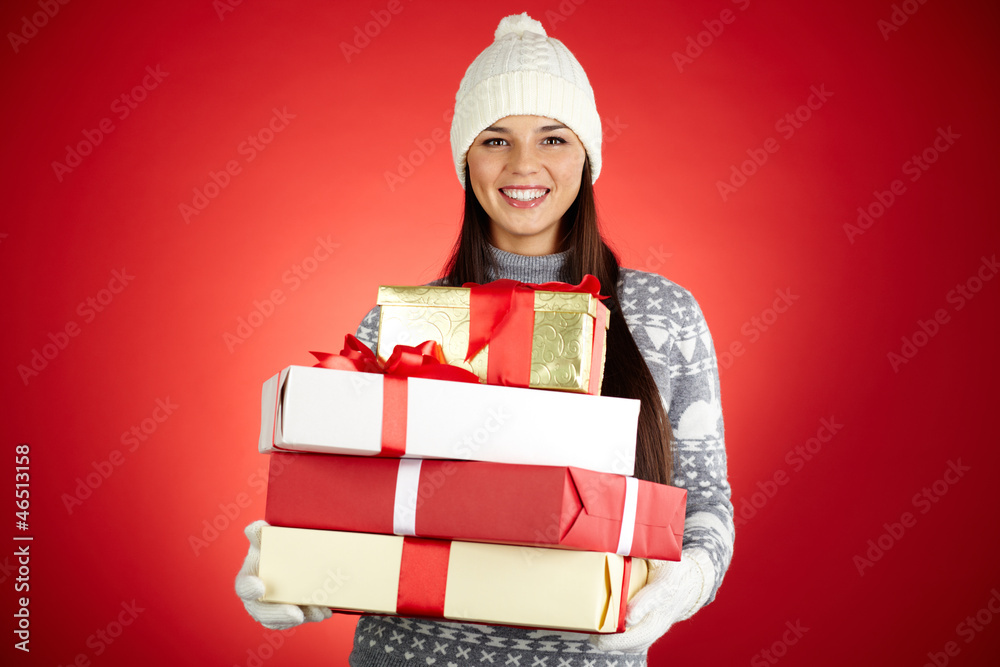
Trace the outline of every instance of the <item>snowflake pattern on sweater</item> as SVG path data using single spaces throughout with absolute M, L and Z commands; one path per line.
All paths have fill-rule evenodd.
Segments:
M 689 490 L 683 545 L 685 553 L 700 551 L 713 565 L 700 605 L 713 601 L 731 559 L 734 539 L 733 509 L 730 501 L 717 362 L 712 340 L 701 310 L 691 293 L 660 275 L 622 268 L 618 290 L 622 311 L 630 330 L 658 386 L 673 429 L 675 441 L 674 484 Z M 589 642 L 587 634 L 365 615 L 358 622 L 350 664 L 356 667 L 499 665 L 521 667 L 641 667 L 646 665 L 646 654 L 602 653 Z M 565 254 L 526 258 L 494 249 L 502 277 L 536 283 L 558 280 Z M 379 311 L 377 306 L 362 321 L 355 335 L 370 347 L 376 349 Z

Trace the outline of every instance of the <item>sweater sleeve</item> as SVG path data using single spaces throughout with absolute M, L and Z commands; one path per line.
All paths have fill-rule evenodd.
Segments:
M 619 286 L 623 313 L 635 340 L 657 384 L 673 430 L 674 444 L 673 484 L 688 490 L 683 552 L 698 562 L 706 580 L 698 607 L 713 600 L 731 560 L 734 540 L 733 508 L 728 480 L 717 361 L 711 336 L 700 307 L 690 292 L 661 276 L 625 269 Z
M 377 346 L 379 326 L 380 306 L 374 306 L 368 313 L 359 324 L 355 336 L 371 349 L 375 353 Z

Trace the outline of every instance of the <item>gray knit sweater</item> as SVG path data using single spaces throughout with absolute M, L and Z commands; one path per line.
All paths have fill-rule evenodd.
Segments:
M 658 275 L 624 268 L 618 288 L 623 314 L 659 388 L 672 425 L 675 439 L 674 484 L 689 489 L 683 548 L 686 555 L 696 553 L 709 579 L 700 604 L 712 601 L 731 560 L 734 537 L 733 511 L 728 483 L 717 362 L 708 327 L 696 301 L 688 291 Z M 583 633 L 543 631 L 385 616 L 362 616 L 358 622 L 350 664 L 355 667 L 392 667 L 490 665 L 514 665 L 520 667 L 638 667 L 646 665 L 646 654 L 609 654 L 598 651 Z M 521 256 L 493 248 L 499 267 L 498 277 L 533 283 L 561 280 L 566 253 L 537 257 Z M 375 350 L 377 341 L 379 312 L 377 307 L 364 317 L 356 336 Z

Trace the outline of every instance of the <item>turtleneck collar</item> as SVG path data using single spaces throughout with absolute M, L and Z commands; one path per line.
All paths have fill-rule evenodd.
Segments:
M 491 245 L 490 250 L 496 262 L 499 274 L 490 279 L 511 279 L 528 283 L 541 283 L 564 280 L 562 273 L 569 251 L 565 251 L 549 255 L 535 256 L 520 255 L 501 250 Z

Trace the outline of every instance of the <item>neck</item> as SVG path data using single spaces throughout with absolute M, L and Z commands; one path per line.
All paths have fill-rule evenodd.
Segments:
M 544 255 L 521 255 L 490 246 L 490 250 L 496 262 L 498 275 L 491 276 L 491 279 L 511 279 L 529 283 L 540 283 L 563 280 L 563 271 L 567 257 L 568 251 Z
M 557 236 L 558 228 L 549 230 L 549 233 L 520 236 L 499 233 L 494 227 L 491 231 L 490 244 L 497 248 L 510 253 L 528 256 L 537 256 L 550 255 L 559 251 L 559 244 Z

